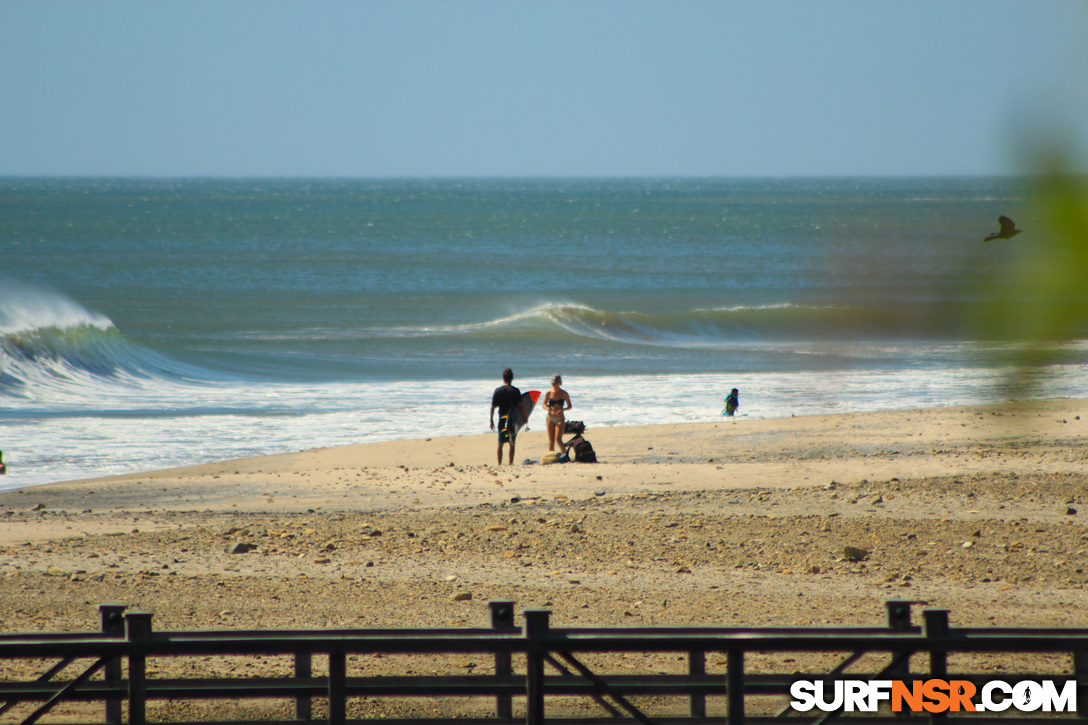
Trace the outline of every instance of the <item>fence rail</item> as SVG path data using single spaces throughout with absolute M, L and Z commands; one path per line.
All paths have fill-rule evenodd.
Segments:
M 975 723 L 1088 722 L 1088 629 L 950 628 L 947 610 L 924 610 L 922 627 L 912 624 L 910 602 L 888 601 L 886 627 L 658 628 L 552 628 L 547 610 L 525 610 L 523 626 L 515 627 L 514 602 L 490 602 L 491 628 L 306 630 L 153 631 L 151 613 L 126 611 L 121 605 L 101 605 L 101 632 L 0 634 L 0 671 L 11 671 L 4 663 L 21 659 L 56 661 L 32 681 L 0 677 L 0 716 L 25 702 L 38 706 L 20 721 L 32 725 L 62 702 L 103 702 L 101 723 L 146 725 L 148 701 L 280 698 L 293 699 L 295 720 L 260 720 L 265 723 L 312 721 L 314 699 L 326 700 L 330 725 L 346 724 L 348 699 L 364 697 L 486 697 L 494 700 L 494 717 L 473 719 L 478 723 L 513 723 L 515 699 L 527 724 L 600 722 L 602 718 L 547 718 L 546 704 L 558 697 L 590 697 L 609 720 L 628 719 L 642 723 L 717 722 L 739 725 L 782 721 L 822 723 L 840 715 L 859 725 L 890 720 L 890 713 L 875 717 L 837 712 L 800 715 L 784 707 L 776 718 L 746 716 L 746 698 L 787 694 L 797 678 L 830 681 L 836 678 L 900 680 L 931 678 L 963 680 L 980 685 L 994 676 L 948 672 L 948 655 L 963 653 L 1069 654 L 1072 674 L 1045 676 L 1058 683 L 1076 682 L 1078 712 L 1046 717 L 996 717 L 992 715 L 933 713 L 927 717 L 934 723 L 966 718 Z M 295 665 L 290 676 L 252 678 L 148 677 L 147 660 L 192 656 L 223 657 L 238 655 L 289 656 Z M 421 655 L 460 654 L 490 655 L 494 662 L 493 674 L 348 676 L 348 655 Z M 688 660 L 686 674 L 601 674 L 584 664 L 585 654 L 678 652 Z M 850 653 L 828 672 L 786 675 L 745 671 L 747 653 Z M 650 718 L 629 698 L 648 695 L 686 698 L 688 712 L 685 718 Z M 890 658 L 879 672 L 845 674 L 848 668 L 870 653 Z M 725 676 L 706 673 L 707 654 L 725 655 Z M 725 717 L 707 717 L 707 697 L 725 697 Z M 928 655 L 927 670 L 911 672 L 911 655 Z M 1030 673 L 1003 673 L 1002 680 L 1012 683 L 1036 677 Z M 325 659 L 327 675 L 313 676 L 315 657 Z M 80 675 L 57 679 L 75 665 Z M 515 657 L 523 674 L 514 674 Z M 392 725 L 407 721 L 382 720 Z

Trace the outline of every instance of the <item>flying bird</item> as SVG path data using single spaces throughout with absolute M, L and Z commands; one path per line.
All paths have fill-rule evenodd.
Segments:
M 998 220 L 1000 225 L 1000 231 L 989 235 L 983 240 L 986 242 L 997 239 L 1010 239 L 1021 232 L 1023 230 L 1016 229 L 1014 221 L 1008 217 L 1004 216 L 1000 216 Z

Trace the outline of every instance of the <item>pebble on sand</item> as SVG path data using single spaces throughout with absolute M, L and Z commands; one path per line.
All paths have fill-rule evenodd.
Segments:
M 861 548 L 847 545 L 843 550 L 843 555 L 846 560 L 851 561 L 860 561 L 864 559 L 869 555 L 869 551 Z

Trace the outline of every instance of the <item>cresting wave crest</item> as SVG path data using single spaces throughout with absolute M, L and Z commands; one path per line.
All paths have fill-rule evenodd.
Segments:
M 784 342 L 828 340 L 884 339 L 910 337 L 923 339 L 946 337 L 951 330 L 941 328 L 941 318 L 925 306 L 907 307 L 777 304 L 699 309 L 671 312 L 610 311 L 575 303 L 545 303 L 520 312 L 483 322 L 458 325 L 391 329 L 373 332 L 378 336 L 400 337 L 455 336 L 467 335 L 490 338 L 507 339 L 541 335 L 572 339 L 578 338 L 615 343 L 675 347 L 703 347 L 748 342 Z
M 32 389 L 36 396 L 49 389 L 84 384 L 96 384 L 106 380 L 119 383 L 133 383 L 151 378 L 182 377 L 185 373 L 178 364 L 125 338 L 108 317 L 88 310 L 59 293 L 5 280 L 0 287 L 0 390 L 17 397 Z

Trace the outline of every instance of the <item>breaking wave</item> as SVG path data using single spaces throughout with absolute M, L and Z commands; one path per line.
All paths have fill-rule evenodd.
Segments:
M 469 336 L 504 338 L 542 335 L 573 339 L 578 338 L 616 343 L 678 347 L 703 347 L 755 341 L 768 342 L 818 341 L 822 340 L 941 339 L 952 334 L 951 324 L 923 305 L 915 308 L 893 308 L 823 305 L 775 304 L 760 306 L 740 306 L 670 312 L 609 311 L 574 303 L 547 303 L 509 315 L 477 323 L 442 326 L 409 327 L 368 331 L 378 337 Z
M 187 366 L 128 340 L 106 316 L 88 310 L 58 293 L 16 283 L 5 282 L 0 291 L 0 391 L 16 396 L 26 393 L 38 398 L 45 391 L 100 384 L 106 381 L 130 384 L 165 378 L 179 380 L 192 377 L 196 372 Z

